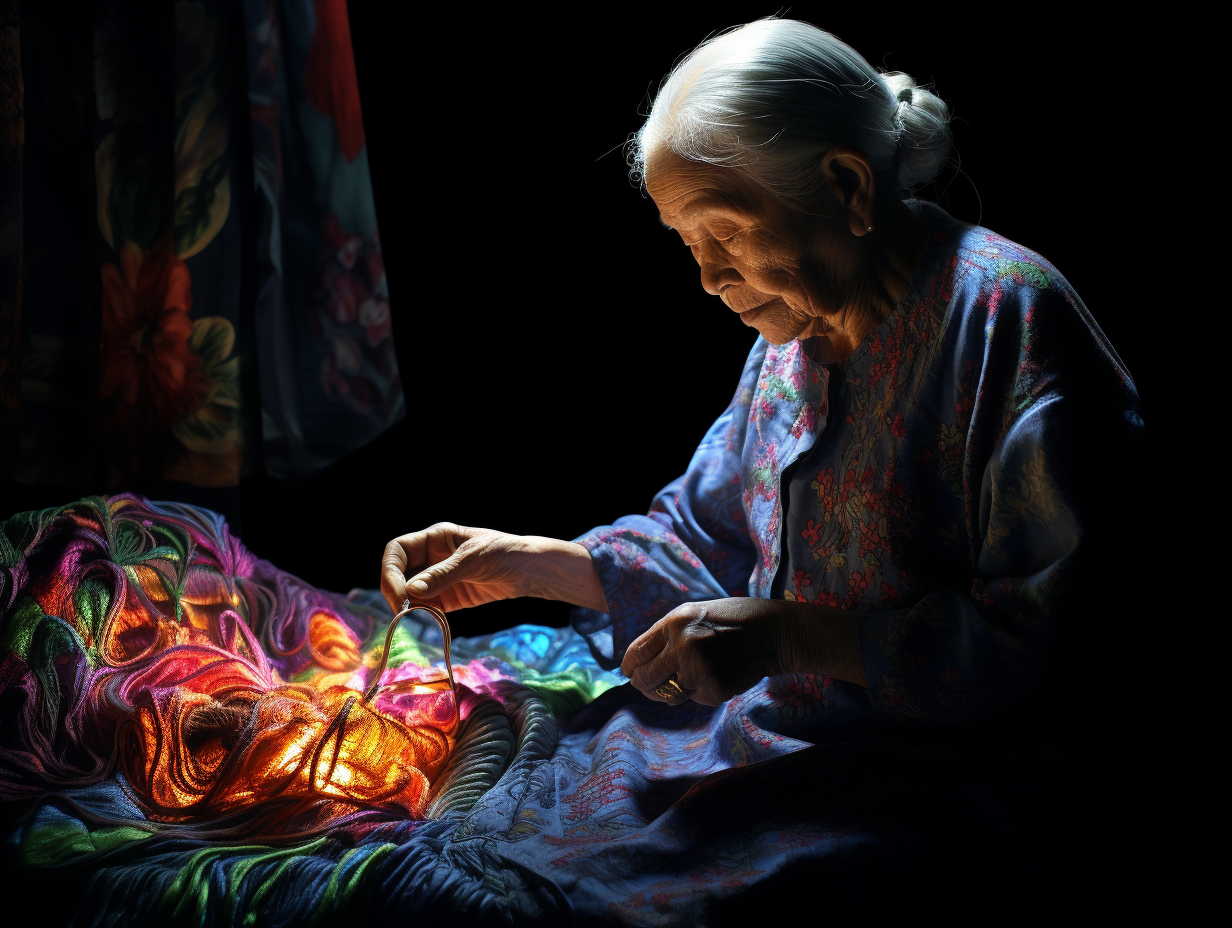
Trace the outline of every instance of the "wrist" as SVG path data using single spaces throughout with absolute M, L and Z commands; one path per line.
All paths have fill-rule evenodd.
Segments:
M 775 664 L 773 671 L 777 674 L 814 672 L 812 667 L 819 662 L 819 656 L 813 653 L 816 646 L 804 625 L 805 618 L 798 609 L 791 609 L 789 602 L 775 601 L 776 611 L 772 618 L 772 652 Z
M 780 671 L 826 675 L 866 687 L 859 639 L 860 613 L 813 604 L 784 602 L 777 622 L 776 649 Z
M 534 566 L 525 571 L 527 587 L 524 595 L 565 602 L 602 612 L 610 610 L 589 551 L 578 543 L 540 536 L 523 536 L 527 551 L 535 556 L 531 560 Z

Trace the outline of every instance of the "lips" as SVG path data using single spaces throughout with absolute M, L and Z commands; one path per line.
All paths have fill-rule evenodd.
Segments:
M 741 322 L 747 326 L 753 327 L 756 325 L 756 321 L 762 310 L 766 308 L 769 304 L 763 304 L 748 310 L 743 311 L 738 314 Z
M 748 313 L 752 313 L 765 308 L 778 300 L 778 298 L 773 298 L 757 306 L 742 310 L 733 310 L 743 317 Z

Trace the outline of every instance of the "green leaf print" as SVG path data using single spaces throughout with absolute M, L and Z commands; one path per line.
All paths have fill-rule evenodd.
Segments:
M 998 280 L 1010 277 L 1021 280 L 1035 287 L 1043 289 L 1050 287 L 1050 281 L 1046 271 L 1037 265 L 1032 263 L 1014 261 L 998 262 L 996 274 Z
M 197 410 L 177 421 L 172 429 L 176 438 L 190 450 L 210 454 L 225 454 L 235 448 L 240 438 L 240 403 L 239 358 L 232 355 L 235 344 L 235 331 L 230 321 L 222 317 L 206 317 L 194 321 L 189 347 L 202 361 L 204 373 L 210 379 L 210 388 L 205 400 Z

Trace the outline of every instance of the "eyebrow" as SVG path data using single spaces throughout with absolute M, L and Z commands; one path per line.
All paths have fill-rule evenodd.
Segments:
M 683 207 L 695 207 L 699 206 L 704 214 L 710 212 L 719 207 L 728 207 L 743 213 L 743 211 L 731 198 L 721 194 L 704 194 L 686 202 Z M 659 222 L 663 227 L 674 230 L 675 228 L 665 221 L 660 213 Z

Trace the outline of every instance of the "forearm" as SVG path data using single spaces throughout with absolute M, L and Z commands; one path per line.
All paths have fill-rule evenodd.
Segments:
M 774 600 L 779 615 L 775 625 L 778 630 L 778 652 L 781 656 L 780 672 L 795 672 L 825 675 L 867 687 L 860 647 L 860 627 L 863 615 L 855 612 L 807 603 Z
M 534 569 L 527 578 L 526 595 L 565 602 L 600 612 L 607 612 L 610 608 L 588 549 L 578 543 L 540 536 L 525 536 L 526 541 L 536 555 Z

